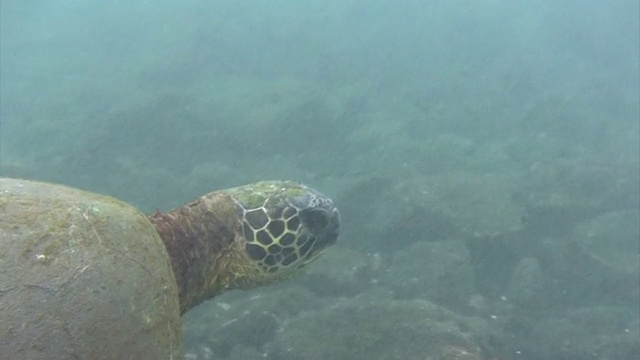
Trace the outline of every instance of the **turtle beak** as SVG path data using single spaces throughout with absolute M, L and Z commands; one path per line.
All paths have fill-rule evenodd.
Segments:
M 336 244 L 339 235 L 340 227 L 340 216 L 337 208 L 333 208 L 330 214 L 329 220 L 326 226 L 318 240 L 318 247 L 326 248 L 335 244 Z

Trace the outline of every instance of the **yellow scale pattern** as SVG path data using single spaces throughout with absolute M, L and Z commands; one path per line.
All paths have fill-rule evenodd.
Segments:
M 305 257 L 316 240 L 306 235 L 302 227 L 298 209 L 288 204 L 266 207 L 264 205 L 250 210 L 244 209 L 243 220 L 243 233 L 246 240 L 246 249 L 250 256 L 259 263 L 264 271 L 274 272 L 279 269 L 299 265 L 303 265 Z

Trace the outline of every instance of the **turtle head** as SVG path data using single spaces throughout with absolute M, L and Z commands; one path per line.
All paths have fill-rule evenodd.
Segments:
M 227 190 L 238 206 L 238 213 L 241 219 L 241 228 L 243 245 L 246 257 L 253 265 L 255 276 L 250 276 L 249 286 L 258 283 L 268 283 L 293 274 L 310 263 L 337 241 L 340 225 L 340 219 L 338 211 L 331 200 L 317 191 L 299 183 L 288 181 L 266 181 Z
M 301 184 L 289 181 L 264 181 L 239 187 L 211 192 L 189 203 L 165 213 L 158 211 L 148 217 L 155 226 L 165 246 L 179 289 L 181 314 L 208 299 L 233 288 L 250 288 L 271 283 L 292 276 L 315 259 L 337 241 L 340 224 L 339 214 L 332 201 L 315 190 Z

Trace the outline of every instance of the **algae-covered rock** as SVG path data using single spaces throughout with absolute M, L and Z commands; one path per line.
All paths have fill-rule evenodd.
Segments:
M 323 310 L 306 314 L 286 323 L 266 350 L 266 359 L 291 360 L 340 360 L 401 359 L 405 360 L 418 359 L 498 359 L 500 348 L 487 324 L 481 319 L 463 317 L 434 304 L 423 300 L 403 301 L 381 301 L 374 299 L 357 298 L 349 302 L 341 303 Z
M 381 269 L 380 260 L 380 255 L 376 254 L 365 255 L 359 252 L 344 248 L 337 251 L 331 251 L 324 255 L 314 267 L 308 270 L 304 277 L 300 279 L 301 285 L 308 289 L 318 296 L 322 297 L 341 296 L 352 296 L 361 293 L 371 286 L 375 281 Z
M 549 238 L 542 241 L 538 251 L 540 260 L 546 263 L 545 271 L 549 279 L 550 303 L 559 308 L 605 304 L 637 306 L 640 300 L 640 260 L 638 256 L 640 233 L 640 213 L 636 210 L 623 211 L 607 213 L 579 223 L 570 234 L 563 238 Z
M 458 241 L 430 242 L 417 243 L 396 253 L 389 267 L 383 274 L 380 280 L 381 285 L 392 290 L 397 298 L 407 299 L 414 298 L 427 299 L 446 306 L 464 306 L 475 292 L 475 279 L 469 252 L 464 242 Z
M 514 231 L 521 228 L 522 208 L 512 201 L 512 194 L 515 190 L 515 175 L 506 175 L 480 174 L 459 172 L 426 176 L 411 177 L 399 180 L 382 177 L 369 178 L 357 183 L 341 196 L 345 205 L 342 209 L 345 218 L 351 219 L 353 223 L 362 224 L 358 232 L 349 233 L 348 224 L 344 233 L 354 241 L 349 245 L 369 252 L 372 247 L 385 254 L 397 251 L 416 242 L 429 242 L 458 239 L 469 234 L 491 235 Z M 364 208 L 361 204 L 368 204 Z
M 544 285 L 544 275 L 537 259 L 532 257 L 525 257 L 519 261 L 515 269 L 512 274 L 507 291 L 507 297 L 510 303 L 520 307 L 531 308 L 537 308 L 544 305 L 545 292 Z
M 640 272 L 640 260 L 638 253 L 640 242 L 640 210 L 631 210 L 607 213 L 579 224 L 573 232 L 573 238 L 580 243 L 587 254 L 607 267 L 612 271 L 638 276 Z
M 500 234 L 517 230 L 522 227 L 523 208 L 513 200 L 513 195 L 517 189 L 516 185 L 519 178 L 512 174 L 478 174 L 470 172 L 465 173 L 461 172 L 425 177 L 416 177 L 398 184 L 398 193 L 403 195 L 408 203 L 420 204 L 426 209 L 447 219 L 455 226 L 455 231 L 451 231 L 448 235 L 455 235 L 460 232 L 487 235 Z M 446 234 L 442 234 L 443 238 L 431 240 L 439 240 L 446 239 Z M 421 222 L 414 225 L 420 226 Z
M 640 328 L 637 309 L 622 307 L 597 306 L 574 309 L 564 314 L 556 314 L 552 317 L 536 321 L 530 319 L 515 326 L 513 321 L 505 331 L 509 338 L 509 346 L 513 352 L 518 351 L 523 358 L 535 360 L 558 359 L 594 359 L 637 360 L 640 356 Z
M 191 311 L 184 316 L 185 352 L 198 355 L 201 360 L 205 353 L 210 353 L 211 359 L 227 359 L 239 348 L 259 349 L 272 340 L 284 320 L 295 316 L 299 313 L 309 309 L 322 307 L 323 303 L 316 298 L 314 294 L 300 287 L 288 285 L 286 286 L 274 286 L 274 291 L 253 291 L 224 295 L 219 298 Z
M 550 164 L 537 163 L 531 166 L 528 172 L 519 185 L 519 193 L 515 196 L 524 208 L 524 223 L 527 233 L 539 236 L 564 236 L 571 233 L 575 226 L 603 214 L 629 210 L 637 210 L 640 199 L 640 191 L 637 164 L 598 164 L 596 160 L 595 164 L 558 161 Z

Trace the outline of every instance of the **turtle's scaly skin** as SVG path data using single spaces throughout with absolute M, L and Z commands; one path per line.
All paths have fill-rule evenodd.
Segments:
M 204 300 L 231 288 L 246 288 L 275 281 L 288 276 L 307 264 L 337 239 L 339 216 L 331 201 L 313 190 L 293 182 L 264 182 L 211 193 L 172 211 L 145 216 L 133 207 L 112 198 L 63 186 L 23 180 L 0 178 L 0 359 L 182 359 L 180 315 Z

